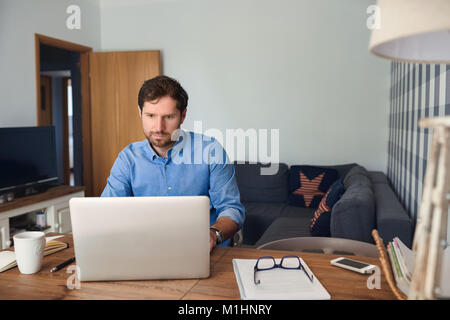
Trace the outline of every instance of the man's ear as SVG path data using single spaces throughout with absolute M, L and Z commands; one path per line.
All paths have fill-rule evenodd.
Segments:
M 138 104 L 138 112 L 141 119 L 142 119 L 142 111 L 139 106 Z
M 187 108 L 182 112 L 181 116 L 181 120 L 180 124 L 182 124 L 184 121 L 186 117 L 187 109 Z

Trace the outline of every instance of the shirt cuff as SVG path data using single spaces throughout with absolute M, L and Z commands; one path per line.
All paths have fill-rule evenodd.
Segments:
M 238 230 L 240 230 L 242 228 L 244 220 L 243 218 L 243 214 L 238 210 L 234 208 L 228 208 L 218 214 L 217 219 L 218 219 L 222 217 L 227 217 L 234 221 L 238 226 Z

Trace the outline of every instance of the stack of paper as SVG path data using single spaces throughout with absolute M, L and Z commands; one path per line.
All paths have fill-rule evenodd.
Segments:
M 46 243 L 44 251 L 44 256 L 46 256 L 62 250 L 67 248 L 69 244 L 62 242 L 54 240 L 64 236 L 55 236 L 53 237 L 46 237 Z M 14 251 L 2 251 L 0 254 L 0 273 L 17 266 L 17 264 Z
M 409 290 L 411 283 L 414 266 L 415 252 L 410 249 L 397 237 L 388 243 L 387 249 L 397 287 L 406 295 L 408 295 Z
M 408 295 L 411 283 L 416 253 L 410 249 L 397 237 L 387 245 L 387 249 L 397 286 L 406 295 Z M 441 275 L 440 284 L 441 294 L 436 297 L 443 298 L 447 299 L 450 298 L 450 274 L 444 271 L 450 270 L 450 245 L 444 251 L 441 269 Z
M 257 276 L 261 284 L 254 284 L 254 267 L 257 260 L 253 259 L 233 259 L 233 265 L 237 283 L 240 291 L 241 299 L 247 300 L 248 299 L 252 300 L 259 299 L 263 300 L 268 299 L 274 300 L 281 299 L 288 300 L 286 299 L 311 300 L 330 299 L 330 295 L 314 275 L 312 283 L 303 270 L 290 270 L 277 268 L 275 269 L 257 272 Z M 300 258 L 302 264 L 307 270 L 310 275 L 313 275 L 304 261 Z M 280 263 L 280 259 L 276 259 L 276 263 Z

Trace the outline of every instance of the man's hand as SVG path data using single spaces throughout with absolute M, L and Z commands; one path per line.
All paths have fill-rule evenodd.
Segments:
M 218 229 L 219 230 L 220 230 L 224 237 L 224 241 L 232 237 L 238 230 L 238 225 L 231 218 L 225 217 L 220 217 L 211 227 Z M 211 229 L 210 231 L 210 253 L 217 244 L 217 237 L 215 233 Z
M 211 229 L 210 232 L 210 253 L 215 246 L 216 246 L 217 242 L 217 237 L 215 233 Z

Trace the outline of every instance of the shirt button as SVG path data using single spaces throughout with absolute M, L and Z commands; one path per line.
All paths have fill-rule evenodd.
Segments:
M 171 190 L 173 188 L 169 186 L 168 189 L 169 190 Z

